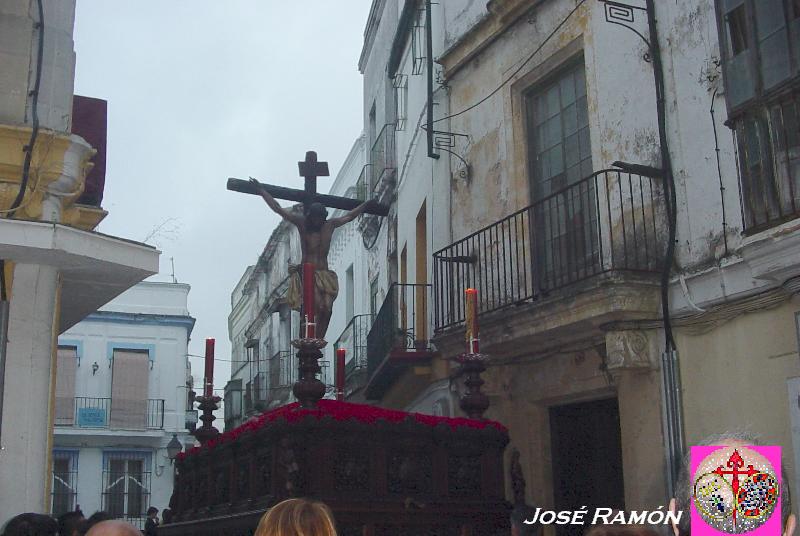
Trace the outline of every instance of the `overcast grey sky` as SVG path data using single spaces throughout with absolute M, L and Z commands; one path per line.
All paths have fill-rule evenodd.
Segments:
M 370 0 L 235 0 L 228 2 L 205 0 L 78 0 L 74 37 L 76 53 L 75 93 L 108 100 L 108 153 L 104 208 L 110 212 L 99 231 L 140 241 L 162 226 L 148 242 L 162 249 L 161 274 L 153 280 L 169 280 L 171 256 L 178 281 L 190 284 L 189 309 L 197 321 L 189 347 L 191 354 L 202 354 L 204 337 L 216 337 L 218 358 L 229 359 L 227 320 L 231 307 L 229 294 L 248 265 L 254 263 L 278 219 L 259 198 L 226 191 L 227 176 L 245 178 L 249 175 L 278 184 L 303 188 L 296 166 L 307 150 L 317 150 L 320 159 L 329 161 L 334 176 L 362 129 L 362 81 L 357 66 Z M 222 388 L 229 375 L 229 362 L 217 362 L 215 387 Z M 197 386 L 202 372 L 202 359 L 191 359 Z M 322 179 L 319 190 L 326 191 L 333 179 Z

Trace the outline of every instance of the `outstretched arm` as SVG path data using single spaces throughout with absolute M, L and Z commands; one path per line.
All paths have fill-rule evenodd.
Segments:
M 295 214 L 282 208 L 272 195 L 268 193 L 257 180 L 251 177 L 249 182 L 253 185 L 269 207 L 284 219 L 299 227 L 302 223 L 302 218 Z
M 332 218 L 328 221 L 333 225 L 334 228 L 339 227 L 348 223 L 352 221 L 360 215 L 366 210 L 372 207 L 376 204 L 374 200 L 368 200 L 346 214 L 338 218 Z

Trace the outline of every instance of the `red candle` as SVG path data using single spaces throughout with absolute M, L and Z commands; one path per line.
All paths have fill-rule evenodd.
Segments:
M 343 347 L 336 350 L 336 377 L 335 381 L 336 385 L 336 394 L 337 400 L 344 400 L 345 372 L 345 363 L 346 351 Z
M 206 338 L 205 357 L 205 361 L 204 396 L 209 397 L 213 397 L 213 385 L 214 363 L 215 338 Z
M 306 324 L 306 338 L 314 338 L 315 334 L 315 309 L 314 304 L 315 282 L 315 275 L 314 265 L 310 263 L 304 263 L 303 268 L 303 306 Z
M 479 339 L 478 316 L 478 299 L 477 290 L 473 288 L 469 288 L 465 290 L 465 311 L 466 337 L 468 345 L 468 353 L 479 353 Z

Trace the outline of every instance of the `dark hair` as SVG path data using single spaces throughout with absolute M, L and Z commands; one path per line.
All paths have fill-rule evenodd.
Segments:
M 83 527 L 82 526 L 86 521 L 83 514 L 80 510 L 67 512 L 58 517 L 59 536 L 72 536 L 75 531 L 81 532 Z
M 103 521 L 106 521 L 114 519 L 108 512 L 102 511 L 95 511 L 86 521 L 83 525 L 82 534 L 86 534 L 93 526 Z
M 306 216 L 319 216 L 323 218 L 327 218 L 328 212 L 324 205 L 318 202 L 314 202 L 309 205 L 306 211 Z
M 3 532 L 3 536 L 57 536 L 59 528 L 58 524 L 55 519 L 46 515 L 34 513 L 24 513 L 14 517 L 7 523 Z
M 158 513 L 158 508 L 152 506 L 148 508 L 147 513 L 148 516 L 155 513 Z

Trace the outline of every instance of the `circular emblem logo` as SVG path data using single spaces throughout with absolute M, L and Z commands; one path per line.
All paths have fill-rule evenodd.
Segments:
M 723 532 L 736 534 L 749 532 L 758 528 L 768 520 L 774 511 L 779 499 L 779 484 L 772 464 L 762 455 L 746 447 L 726 447 L 714 451 L 700 462 L 693 477 L 693 500 L 698 513 L 709 526 Z

